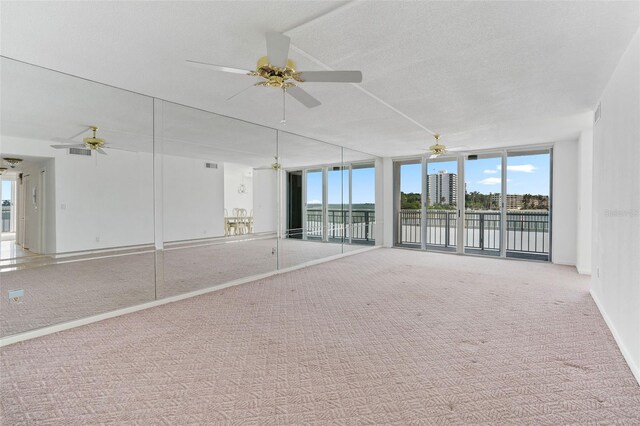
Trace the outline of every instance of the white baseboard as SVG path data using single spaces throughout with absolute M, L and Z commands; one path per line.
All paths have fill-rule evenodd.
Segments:
M 576 266 L 576 261 L 574 260 L 552 259 L 552 263 L 555 264 L 569 266 Z
M 576 265 L 576 268 L 579 274 L 584 275 L 588 275 L 588 276 L 592 275 L 592 273 L 591 269 L 585 269 L 581 268 Z
M 41 328 L 12 335 L 0 339 L 0 347 L 78 327 L 107 319 L 182 300 L 254 281 L 289 272 L 334 260 L 380 248 L 380 246 L 367 247 L 303 263 L 299 265 L 239 279 L 215 286 L 170 297 L 99 314 Z
M 637 365 L 629 352 L 626 347 L 622 339 L 616 329 L 613 323 L 608 316 L 606 312 L 597 297 L 591 289 L 590 294 L 613 336 L 621 352 L 639 385 L 640 385 L 640 366 Z

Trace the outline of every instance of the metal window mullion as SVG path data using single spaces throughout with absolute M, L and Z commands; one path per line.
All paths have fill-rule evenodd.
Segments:
M 307 220 L 307 170 L 303 170 L 302 175 L 302 236 L 303 240 L 307 240 L 307 226 L 308 228 Z
M 329 241 L 328 216 L 328 167 L 323 167 L 322 170 L 322 218 L 323 224 L 322 237 L 323 241 Z
M 458 215 L 456 225 L 457 229 L 456 238 L 457 236 L 456 247 L 456 253 L 464 253 L 464 236 L 465 228 L 464 230 L 465 216 L 465 179 L 464 172 L 465 160 L 463 155 L 459 155 L 457 159 L 458 163 L 458 177 L 457 200 Z M 462 192 L 460 189 L 460 184 L 462 184 Z
M 421 212 L 420 225 L 421 249 L 425 251 L 427 247 L 426 243 L 427 229 L 426 230 L 427 224 L 426 210 L 427 204 L 427 161 L 426 157 L 423 157 L 421 163 L 421 189 L 422 187 L 421 196 Z
M 500 209 L 501 209 L 500 232 L 500 257 L 506 257 L 506 246 L 508 234 L 508 230 L 506 228 L 507 195 L 507 151 L 503 151 L 501 155 L 501 191 L 502 197 Z

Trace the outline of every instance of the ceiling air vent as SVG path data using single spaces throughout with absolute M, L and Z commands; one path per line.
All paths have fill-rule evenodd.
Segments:
M 216 169 L 218 168 L 218 164 L 216 163 L 211 163 L 207 162 L 206 164 L 205 162 L 205 167 L 208 168 L 212 169 Z
M 598 123 L 601 117 L 601 102 L 599 102 L 595 111 L 594 116 L 594 124 Z
M 73 155 L 92 156 L 91 149 L 77 148 L 71 147 L 73 148 L 69 148 L 69 154 Z

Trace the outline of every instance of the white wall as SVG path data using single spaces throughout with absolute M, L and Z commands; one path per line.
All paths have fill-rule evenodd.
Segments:
M 110 150 L 109 155 L 96 158 L 96 154 L 90 157 L 69 155 L 66 150 L 55 150 L 50 147 L 52 141 L 27 139 L 3 136 L 3 153 L 11 153 L 27 157 L 31 156 L 47 158 L 40 167 L 46 170 L 46 201 L 51 204 L 45 212 L 45 253 L 59 253 L 153 243 L 153 222 L 149 220 L 153 213 L 152 161 L 150 153 L 138 153 Z
M 634 37 L 601 96 L 601 118 L 594 128 L 593 155 L 593 239 L 592 294 L 636 377 L 640 383 L 640 168 L 638 164 L 640 157 L 640 31 Z
M 592 221 L 592 197 L 593 187 L 592 183 L 593 163 L 593 131 L 590 129 L 582 132 L 578 142 L 578 162 L 577 223 L 576 262 L 576 267 L 579 273 L 584 274 L 591 274 L 591 261 Z
M 577 231 L 576 220 L 577 216 L 578 168 L 578 141 L 563 141 L 555 144 L 553 150 L 552 224 L 552 263 L 571 265 L 576 265 L 577 253 L 576 245 L 577 241 Z
M 278 185 L 277 181 L 278 173 L 270 169 L 265 170 L 254 170 L 253 175 L 254 178 L 253 183 L 254 187 L 253 198 L 254 220 L 254 232 L 276 232 L 278 224 Z M 286 209 L 282 209 L 283 223 L 286 217 Z M 286 196 L 286 185 L 282 194 Z M 283 196 L 283 200 L 287 197 Z
M 153 220 L 153 171 L 152 155 L 148 153 L 137 153 L 109 150 L 107 156 L 94 154 L 91 158 L 66 154 L 66 150 L 57 150 L 55 160 L 56 172 L 56 253 L 147 244 L 154 244 Z
M 253 168 L 249 166 L 233 163 L 224 163 L 224 207 L 231 216 L 234 208 L 244 208 L 249 214 L 253 208 Z M 239 186 L 244 185 L 245 190 L 244 194 L 239 192 Z
M 153 163 L 151 153 L 137 153 L 108 149 L 108 155 L 88 157 L 69 155 L 66 150 L 55 150 L 50 147 L 52 142 L 3 136 L 3 153 L 17 154 L 21 156 L 48 157 L 43 166 L 47 169 L 47 195 L 52 204 L 45 215 L 47 235 L 45 249 L 47 253 L 59 253 L 146 244 L 154 244 L 154 230 Z M 206 169 L 203 160 L 164 155 L 163 204 L 163 232 L 165 241 L 179 241 L 220 236 L 224 235 L 224 167 L 220 163 L 218 169 Z
M 181 157 L 164 156 L 163 202 L 163 229 L 164 241 L 171 242 L 224 236 L 224 165 L 220 162 L 217 169 L 204 167 L 206 160 Z M 153 215 L 151 211 L 149 218 Z

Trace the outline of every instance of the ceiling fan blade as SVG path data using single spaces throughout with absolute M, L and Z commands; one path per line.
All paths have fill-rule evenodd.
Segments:
M 293 86 L 286 89 L 286 92 L 298 101 L 308 108 L 313 108 L 321 105 L 321 102 L 309 94 L 298 86 Z
M 109 144 L 110 145 L 105 145 L 104 148 L 117 150 L 122 151 L 137 153 L 140 152 L 140 151 L 132 149 L 126 148 L 120 146 L 116 146 Z
M 250 71 L 236 68 L 221 66 L 213 64 L 195 61 L 190 60 L 186 60 L 187 64 L 195 67 L 204 68 L 216 71 L 231 73 L 242 74 L 246 75 L 252 72 Z
M 91 127 L 87 126 L 81 131 L 66 139 L 71 140 L 72 140 L 81 135 L 85 133 L 91 129 Z
M 267 56 L 270 64 L 277 67 L 284 68 L 287 64 L 290 45 L 290 38 L 282 34 L 270 32 L 266 34 Z
M 63 145 L 50 145 L 52 148 L 57 149 L 77 148 L 86 148 L 86 145 L 84 144 L 67 144 Z
M 107 155 L 107 152 L 105 151 L 101 148 L 96 148 L 96 151 L 101 154 L 103 155 Z
M 325 82 L 348 83 L 358 83 L 362 82 L 362 75 L 361 71 L 301 71 L 296 74 L 298 79 L 303 82 Z
M 71 139 L 62 138 L 58 137 L 55 137 L 50 140 L 63 143 L 69 143 L 76 144 L 79 142 Z
M 251 85 L 242 90 L 238 92 L 226 99 L 226 101 L 228 101 L 239 95 L 243 93 L 249 89 L 253 87 L 255 87 L 255 85 Z

